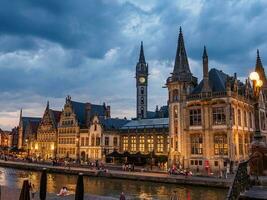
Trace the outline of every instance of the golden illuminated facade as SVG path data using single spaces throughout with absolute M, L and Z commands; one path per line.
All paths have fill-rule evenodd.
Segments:
M 102 117 L 94 116 L 88 129 L 82 129 L 80 132 L 80 156 L 81 160 L 103 160 L 107 154 L 119 149 L 120 141 L 120 139 L 118 129 L 120 126 L 127 122 L 127 120 L 121 119 L 108 118 Z
M 60 121 L 58 127 L 58 137 L 57 154 L 59 158 L 66 158 L 79 159 L 84 161 L 89 160 L 99 160 L 104 159 L 105 155 L 110 152 L 114 150 L 119 148 L 119 142 L 118 127 L 125 122 L 125 120 L 117 119 L 110 118 L 110 106 L 102 105 L 97 105 L 89 103 L 84 103 L 72 101 L 70 97 L 68 96 L 61 115 Z
M 48 102 L 42 119 L 39 125 L 37 132 L 37 138 L 32 148 L 32 152 L 38 157 L 44 159 L 55 158 L 57 155 L 57 129 L 58 123 L 60 119 L 61 113 L 60 111 L 56 111 L 49 108 L 49 102 Z
M 216 69 L 208 70 L 208 57 L 206 49 L 204 47 L 203 60 L 203 80 L 197 85 L 197 80 L 191 73 L 189 66 L 183 39 L 182 31 L 180 29 L 177 52 L 173 73 L 167 80 L 167 85 L 169 93 L 169 129 L 170 141 L 169 163 L 181 165 L 185 168 L 195 169 L 197 168 L 212 171 L 217 171 L 227 166 L 231 167 L 234 163 L 248 158 L 249 154 L 249 148 L 255 128 L 254 123 L 254 104 L 253 91 L 249 81 L 243 83 L 237 79 L 236 75 L 230 76 Z M 262 93 L 259 104 L 261 113 L 260 122 L 263 135 L 267 137 L 266 126 L 266 109 Z

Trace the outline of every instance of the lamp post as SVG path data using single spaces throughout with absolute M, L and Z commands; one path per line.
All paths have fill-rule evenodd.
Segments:
M 27 150 L 27 157 L 29 157 L 29 148 L 28 141 L 30 140 L 26 139 L 25 142 L 26 142 Z
M 259 98 L 260 90 L 263 84 L 263 83 L 262 79 L 261 81 L 257 72 L 252 72 L 249 77 L 250 79 L 253 83 L 253 89 L 255 101 L 254 108 L 254 117 L 255 131 L 253 143 L 262 141 L 262 137 L 260 129 L 260 120 L 259 116 L 260 116 L 259 108 L 259 104 L 258 102 Z
M 261 134 L 260 125 L 260 118 L 259 101 L 259 97 L 261 88 L 263 84 L 263 82 L 260 78 L 258 73 L 256 72 L 252 72 L 249 77 L 253 83 L 254 101 L 255 99 L 254 108 L 254 118 L 255 130 L 253 140 L 251 144 L 251 157 L 252 159 L 250 163 L 251 172 L 257 175 L 258 179 L 258 175 L 262 174 L 264 166 L 263 167 L 264 159 L 263 153 L 267 151 L 267 147 L 265 143 L 262 139 L 263 138 Z
M 76 160 L 79 165 L 80 163 L 80 149 L 79 138 L 76 138 L 77 149 L 76 156 Z

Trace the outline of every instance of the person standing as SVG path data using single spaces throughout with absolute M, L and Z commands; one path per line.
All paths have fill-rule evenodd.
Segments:
M 120 200 L 126 200 L 126 198 L 123 192 L 122 192 L 120 196 Z
M 178 198 L 177 191 L 173 191 L 173 193 L 170 198 L 170 200 L 178 200 Z
M 31 195 L 31 199 L 34 200 L 35 194 L 35 187 L 33 183 L 30 188 Z

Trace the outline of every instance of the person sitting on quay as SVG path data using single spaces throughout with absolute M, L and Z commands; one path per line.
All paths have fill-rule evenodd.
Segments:
M 57 195 L 58 196 L 67 196 L 68 194 L 68 192 L 67 187 L 62 187 L 60 191 Z

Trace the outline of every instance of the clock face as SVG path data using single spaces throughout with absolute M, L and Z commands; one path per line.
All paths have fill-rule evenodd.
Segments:
M 145 83 L 146 79 L 144 77 L 140 77 L 139 80 L 140 83 Z

